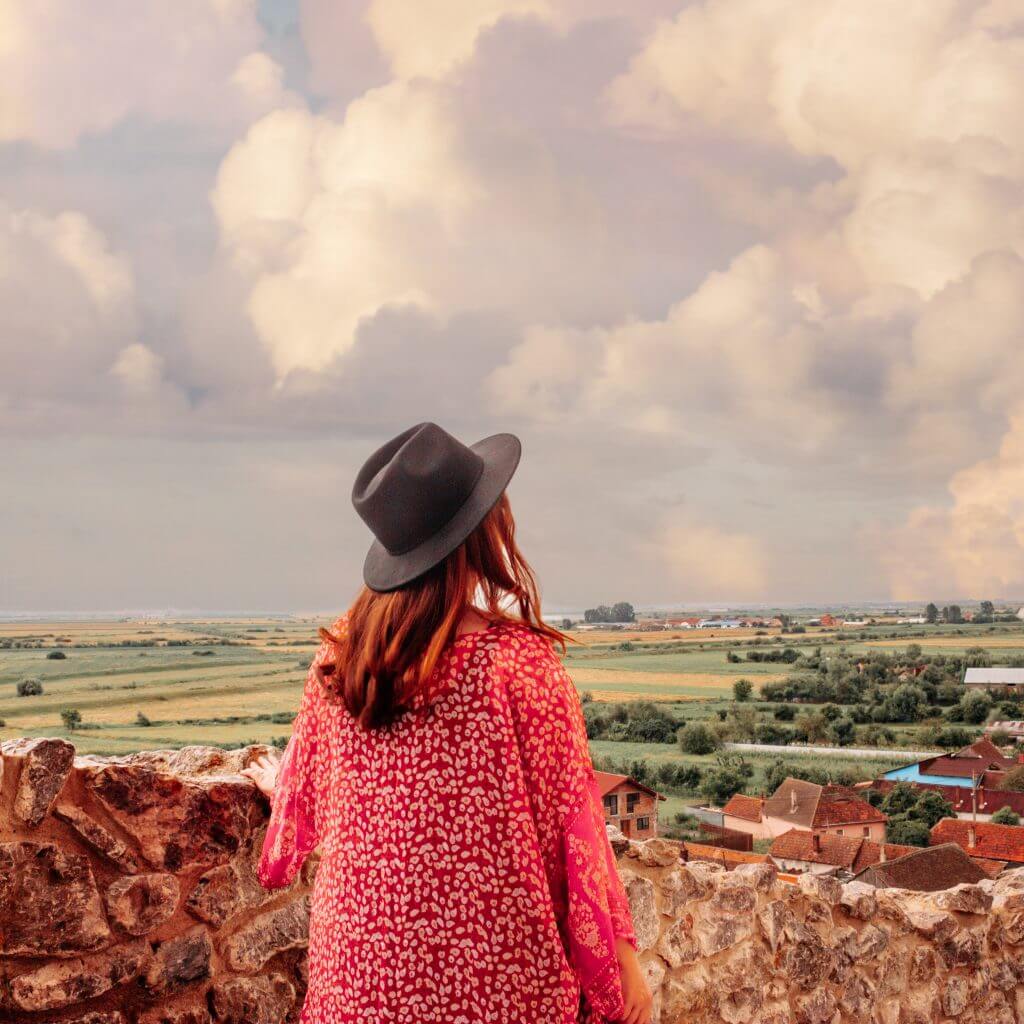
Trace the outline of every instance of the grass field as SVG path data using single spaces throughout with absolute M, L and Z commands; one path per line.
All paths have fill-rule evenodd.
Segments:
M 280 742 L 290 734 L 289 716 L 296 710 L 306 669 L 316 645 L 316 627 L 322 623 L 309 618 L 276 619 L 22 623 L 0 625 L 0 739 L 21 735 L 69 735 L 60 716 L 65 707 L 79 710 L 84 724 L 71 737 L 82 752 L 116 753 L 201 742 L 236 744 L 252 740 Z M 791 646 L 803 652 L 820 646 L 857 652 L 872 648 L 900 649 L 913 641 L 926 652 L 960 653 L 972 646 L 988 647 L 997 658 L 1024 654 L 1024 623 L 945 627 L 895 627 L 892 623 L 866 629 L 869 638 L 826 631 L 783 636 L 746 629 L 667 632 L 585 631 L 568 650 L 565 663 L 577 687 L 600 701 L 650 700 L 666 703 L 680 720 L 706 716 L 727 705 L 736 679 L 749 678 L 755 687 L 787 675 L 786 664 L 727 661 L 730 648 L 742 657 L 751 643 Z M 642 744 L 635 754 L 627 753 L 630 744 L 614 743 L 615 756 L 676 757 L 676 748 Z M 42 682 L 42 696 L 17 697 L 15 685 L 26 678 Z M 56 651 L 66 655 L 61 659 L 47 657 Z

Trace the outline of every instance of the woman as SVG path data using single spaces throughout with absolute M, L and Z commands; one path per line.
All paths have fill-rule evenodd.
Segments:
M 552 645 L 566 638 L 541 621 L 536 583 L 516 544 L 506 487 L 520 459 L 519 439 L 503 433 L 466 447 L 435 424 L 425 422 L 400 434 L 372 455 L 354 482 L 353 503 L 376 537 L 364 564 L 365 589 L 323 639 L 308 675 L 291 739 L 280 762 L 264 759 L 246 772 L 273 801 L 258 877 L 267 889 L 289 885 L 309 852 L 320 846 L 309 937 L 309 983 L 301 1021 L 310 1024 L 565 1024 L 582 1020 L 649 1024 L 650 998 L 638 965 L 630 913 L 606 835 L 578 696 Z

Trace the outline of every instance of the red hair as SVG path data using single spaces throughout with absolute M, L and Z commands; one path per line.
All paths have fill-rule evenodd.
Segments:
M 433 673 L 444 648 L 456 638 L 458 626 L 468 611 L 476 607 L 492 622 L 521 622 L 565 649 L 566 635 L 542 621 L 536 577 L 515 543 L 515 522 L 505 493 L 467 539 L 433 569 L 395 591 L 379 593 L 364 587 L 347 613 L 345 631 L 339 637 L 322 628 L 318 633 L 333 646 L 333 655 L 316 672 L 330 699 L 343 701 L 349 712 L 366 728 L 385 728 L 423 697 L 429 699 Z M 505 610 L 510 603 L 517 607 L 518 616 Z

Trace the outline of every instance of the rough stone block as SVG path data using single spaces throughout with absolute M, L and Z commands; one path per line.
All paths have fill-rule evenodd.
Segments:
M 124 871 L 131 873 L 138 871 L 140 866 L 134 851 L 86 812 L 74 804 L 66 803 L 58 803 L 53 810 L 55 816 L 69 824 L 86 843 Z
M 212 987 L 211 1000 L 215 1020 L 220 1024 L 282 1024 L 293 1005 L 296 995 L 294 987 L 279 973 L 269 977 L 233 978 L 215 982 Z
M 190 982 L 207 977 L 210 973 L 212 946 L 209 934 L 203 925 L 198 925 L 181 934 L 160 944 L 154 954 L 145 978 L 146 985 L 153 992 L 159 993 L 175 989 Z
M 310 903 L 308 896 L 304 896 L 272 911 L 256 916 L 228 937 L 223 944 L 222 952 L 226 963 L 234 970 L 244 973 L 252 973 L 258 970 L 273 956 L 288 949 L 305 948 L 308 942 Z
M 88 859 L 83 855 L 64 852 L 53 843 L 21 842 L 0 843 L 0 954 L 70 956 L 99 948 L 110 939 L 110 931 L 103 913 L 101 900 Z
M 21 761 L 21 768 L 14 804 L 14 815 L 29 828 L 37 827 L 45 818 L 69 776 L 75 753 L 73 745 L 64 740 L 55 738 L 6 740 L 0 747 L 3 755 L 15 757 Z
M 97 996 L 138 976 L 144 968 L 151 954 L 148 944 L 143 941 L 133 941 L 90 955 L 70 960 L 53 962 L 14 977 L 10 987 L 11 1000 L 18 1009 L 35 1012 L 69 1006 Z
M 142 874 L 117 880 L 108 887 L 105 897 L 108 913 L 111 919 L 130 935 L 141 936 L 149 933 L 167 921 L 175 912 L 180 894 L 178 879 L 169 874 Z

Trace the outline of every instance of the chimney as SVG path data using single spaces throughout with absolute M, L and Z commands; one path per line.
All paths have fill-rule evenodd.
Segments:
M 886 846 L 884 842 L 880 844 L 879 857 L 879 863 L 885 863 L 887 860 Z
M 797 794 L 795 789 L 791 789 L 790 794 L 790 807 L 791 813 L 796 813 L 798 808 L 798 801 Z
M 976 848 L 976 831 L 973 823 L 969 826 L 967 835 L 968 837 L 968 848 Z
M 814 853 L 821 853 L 821 841 L 819 833 L 813 832 L 812 835 L 812 849 Z

